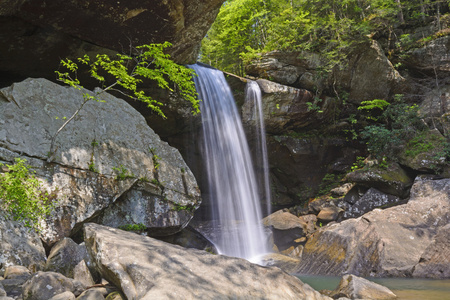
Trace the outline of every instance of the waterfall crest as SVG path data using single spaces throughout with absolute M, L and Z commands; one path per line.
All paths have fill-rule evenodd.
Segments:
M 226 255 L 244 258 L 250 260 L 264 253 L 268 253 L 266 238 L 261 222 L 262 217 L 260 200 L 257 183 L 248 145 L 244 132 L 242 124 L 233 96 L 222 72 L 218 70 L 191 64 L 190 68 L 194 69 L 197 75 L 194 79 L 201 102 L 201 113 L 203 128 L 203 153 L 211 196 L 213 225 L 214 229 L 220 232 L 213 240 L 220 253 Z

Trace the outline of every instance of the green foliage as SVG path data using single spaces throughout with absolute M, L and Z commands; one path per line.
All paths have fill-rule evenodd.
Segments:
M 356 159 L 356 162 L 352 164 L 351 170 L 352 172 L 356 170 L 364 168 L 365 164 L 364 162 L 365 158 L 360 156 L 359 155 Z
M 196 208 L 192 205 L 180 205 L 176 203 L 173 203 L 174 209 L 172 210 L 179 211 L 186 211 L 193 212 L 195 209 Z
M 366 101 L 362 101 L 359 107 L 358 106 L 358 110 L 363 111 L 370 114 L 365 117 L 370 120 L 377 121 L 379 117 L 380 114 L 384 111 L 386 107 L 390 105 L 390 103 L 384 100 L 380 99 L 373 99 L 375 100 Z
M 119 226 L 118 228 L 125 231 L 146 231 L 148 229 L 144 224 L 140 223 L 138 224 L 128 224 Z
M 315 97 L 314 100 L 314 102 L 306 102 L 308 109 L 308 111 L 312 111 L 320 113 L 323 113 L 320 106 L 319 105 L 320 102 L 322 102 L 322 99 Z
M 446 4 L 441 0 L 421 0 L 405 1 L 381 0 L 230 0 L 224 3 L 215 21 L 202 43 L 200 60 L 220 69 L 241 75 L 245 74 L 245 65 L 262 53 L 276 50 L 320 53 L 323 59 L 322 64 L 323 70 L 326 74 L 335 66 L 345 66 L 349 52 L 353 45 L 366 41 L 375 33 L 387 34 L 391 38 L 396 37 L 394 29 L 407 22 L 413 21 L 417 22 L 430 16 L 439 17 L 438 7 Z M 410 35 L 402 35 L 389 45 L 390 49 L 385 50 L 389 52 L 404 48 L 414 42 Z
M 93 172 L 98 173 L 99 171 L 96 167 L 94 162 L 93 161 L 92 159 L 88 165 L 88 167 L 89 171 Z
M 105 54 L 98 54 L 94 61 L 87 55 L 77 59 L 79 63 L 88 67 L 90 76 L 99 81 L 104 90 L 94 95 L 84 94 L 86 101 L 91 100 L 101 101 L 100 94 L 107 91 L 118 91 L 123 95 L 135 100 L 146 103 L 149 108 L 162 117 L 166 118 L 161 109 L 162 103 L 143 92 L 139 87 L 144 81 L 145 78 L 156 82 L 160 88 L 175 91 L 170 85 L 170 81 L 176 85 L 181 96 L 192 104 L 194 114 L 199 112 L 199 102 L 194 83 L 192 82 L 193 70 L 177 64 L 170 59 L 170 55 L 164 53 L 165 48 L 172 46 L 168 41 L 162 44 L 152 44 L 139 46 L 135 48 L 136 54 L 132 55 L 117 54 L 114 59 Z M 59 80 L 72 87 L 81 90 L 82 86 L 77 78 L 78 65 L 70 59 L 61 60 L 61 65 L 66 68 L 69 72 L 62 72 L 56 71 Z M 109 78 L 113 79 L 109 83 Z
M 154 148 L 150 148 L 150 151 L 152 154 L 153 155 L 152 158 L 154 166 L 155 169 L 159 169 L 160 165 L 159 161 L 160 157 L 155 153 L 156 151 L 156 149 Z
M 131 178 L 135 178 L 135 175 L 133 174 L 127 169 L 122 165 L 121 165 L 117 168 L 118 167 L 113 167 L 112 170 L 116 172 L 116 176 L 115 179 L 118 180 L 123 180 Z
M 83 102 L 70 118 L 60 127 L 52 138 L 50 151 L 53 155 L 54 143 L 57 136 L 78 114 L 82 109 L 86 103 L 92 100 L 102 102 L 101 95 L 106 92 L 110 91 L 114 91 L 128 98 L 146 103 L 151 110 L 163 118 L 166 118 L 161 108 L 164 104 L 145 93 L 143 89 L 144 81 L 149 80 L 157 83 L 160 88 L 179 93 L 183 98 L 191 103 L 193 115 L 199 112 L 199 103 L 195 86 L 192 78 L 195 74 L 193 70 L 177 64 L 170 59 L 170 55 L 164 53 L 165 49 L 172 45 L 168 42 L 161 44 L 152 44 L 139 46 L 134 49 L 134 54 L 130 55 L 118 54 L 112 58 L 105 54 L 99 54 L 92 60 L 87 54 L 80 58 L 75 62 L 69 59 L 61 60 L 61 68 L 66 71 L 56 71 L 58 80 L 80 91 L 84 88 L 77 77 L 77 73 L 79 68 L 78 63 L 87 68 L 91 77 L 95 79 L 100 83 L 102 90 L 93 94 L 87 92 L 83 93 Z M 53 158 L 50 154 L 49 161 Z
M 380 123 L 373 125 L 366 126 L 361 132 L 361 137 L 367 141 L 368 150 L 372 154 L 379 160 L 385 157 L 391 160 L 395 160 L 399 150 L 411 139 L 419 133 L 427 129 L 426 125 L 422 121 L 418 114 L 418 106 L 405 103 L 404 104 L 402 95 L 396 95 L 394 103 L 390 104 L 384 111 L 381 116 L 377 119 Z
M 27 165 L 25 159 L 16 158 L 14 165 L 5 165 L 0 163 L 0 167 L 5 166 L 10 170 L 0 175 L 0 208 L 9 215 L 13 220 L 22 222 L 25 226 L 38 231 L 42 229 L 39 223 L 42 219 L 48 216 L 54 208 L 54 203 L 51 202 L 50 195 L 46 192 L 42 191 L 41 183 L 34 175 L 34 171 L 30 170 L 30 166 Z
M 339 175 L 328 173 L 322 178 L 322 182 L 319 186 L 318 196 L 324 195 L 330 192 L 330 190 L 338 186 L 343 176 L 344 175 L 339 174 Z

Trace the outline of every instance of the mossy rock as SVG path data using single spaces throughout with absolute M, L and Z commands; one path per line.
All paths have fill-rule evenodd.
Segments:
M 409 141 L 399 157 L 400 163 L 414 170 L 421 172 L 438 173 L 442 173 L 444 169 L 448 168 L 449 163 L 446 159 L 448 148 L 448 142 L 436 128 L 422 133 Z
M 376 166 L 368 168 L 360 169 L 350 173 L 346 177 L 347 181 L 359 184 L 369 188 L 373 187 L 385 193 L 397 196 L 401 198 L 406 198 L 409 194 L 409 190 L 413 183 L 413 178 L 409 176 L 407 172 L 397 163 L 392 163 L 385 168 Z

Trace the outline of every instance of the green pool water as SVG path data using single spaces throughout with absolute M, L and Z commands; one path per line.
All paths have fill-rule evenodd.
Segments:
M 372 281 L 387 287 L 397 295 L 399 300 L 450 300 L 450 280 L 415 279 L 405 278 L 366 278 Z M 340 281 L 340 277 L 323 276 L 319 276 L 297 275 L 301 280 L 317 290 L 327 289 L 330 290 L 334 290 Z

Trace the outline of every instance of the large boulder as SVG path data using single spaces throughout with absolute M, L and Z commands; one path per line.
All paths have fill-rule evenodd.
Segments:
M 402 77 L 385 55 L 381 46 L 376 40 L 371 41 L 357 45 L 349 55 L 350 59 L 347 67 L 341 70 L 337 67 L 329 78 L 329 86 L 337 86 L 345 90 L 349 90 L 348 100 L 353 103 L 358 104 L 363 101 L 377 99 L 386 99 L 395 94 L 399 94 L 408 90 L 408 85 L 406 79 Z
M 404 198 L 408 196 L 410 187 L 413 183 L 413 179 L 398 163 L 391 163 L 387 168 L 378 167 L 374 167 L 359 169 L 348 174 L 346 176 L 347 181 L 368 187 L 368 188 L 373 187 L 385 193 Z
M 291 247 L 295 247 L 299 244 L 295 241 L 305 236 L 307 231 L 307 223 L 303 220 L 287 211 L 279 210 L 263 219 L 263 225 L 270 228 L 273 234 L 273 239 L 274 243 L 281 252 Z
M 148 0 L 136 2 L 125 1 L 113 2 L 105 0 L 95 1 L 64 1 L 26 0 L 20 1 L 9 0 L 0 2 L 0 36 L 6 47 L 0 48 L 0 79 L 7 81 L 9 76 L 21 80 L 29 76 L 54 78 L 53 72 L 58 69 L 60 58 L 82 55 L 87 52 L 93 54 L 115 51 L 128 53 L 131 46 L 168 41 L 174 44 L 169 52 L 178 63 L 194 62 L 197 57 L 201 41 L 215 18 L 224 0 L 207 1 L 181 0 L 160 1 Z
M 437 238 L 438 231 L 450 222 L 450 179 L 430 180 L 418 178 L 412 188 L 409 203 L 382 210 L 376 209 L 356 219 L 351 219 L 322 228 L 315 232 L 305 245 L 298 272 L 310 274 L 338 275 L 351 273 L 360 276 L 387 277 L 385 276 L 406 277 L 414 276 L 414 269 L 422 263 L 430 261 L 430 268 L 440 269 L 436 260 L 446 255 L 444 249 L 449 247 L 446 237 Z M 444 273 L 434 272 L 437 277 L 445 277 Z M 431 246 L 433 242 L 436 246 Z M 424 274 L 419 272 L 415 274 Z
M 257 82 L 262 92 L 262 108 L 266 131 L 271 134 L 275 134 L 291 130 L 303 128 L 309 126 L 317 126 L 325 122 L 328 122 L 337 104 L 336 99 L 327 97 L 316 98 L 314 94 L 308 90 L 295 88 L 262 79 L 258 79 Z M 242 106 L 242 120 L 244 125 L 253 126 L 256 120 L 253 118 L 255 109 L 250 101 Z M 316 105 L 317 109 L 311 109 L 312 105 Z
M 95 224 L 85 224 L 84 229 L 86 246 L 90 255 L 94 260 L 103 277 L 122 289 L 127 299 L 166 299 L 170 298 L 199 299 L 331 299 L 317 292 L 294 276 L 289 275 L 277 268 L 259 266 L 242 259 L 210 254 L 204 251 L 183 248 L 165 243 L 151 238 L 129 233 L 116 229 Z
M 450 232 L 450 223 L 445 226 L 440 228 L 432 243 L 426 248 L 414 270 L 413 275 L 415 277 L 438 278 L 450 278 Z
M 296 52 L 271 51 L 267 53 L 261 54 L 261 57 L 255 60 L 246 67 L 246 73 L 249 75 L 270 80 L 281 84 L 300 88 L 315 91 L 323 89 L 324 79 L 319 74 L 318 69 L 323 66 L 320 56 L 316 54 L 312 54 Z
M 2 274 L 8 266 L 17 265 L 28 267 L 32 270 L 42 270 L 46 261 L 46 257 L 45 250 L 38 234 L 25 227 L 21 222 L 12 221 L 5 217 L 4 213 L 0 210 L 0 235 L 1 239 L 0 248 L 0 274 Z
M 446 35 L 435 39 L 423 46 L 423 47 L 411 49 L 405 58 L 404 63 L 407 68 L 419 73 L 442 77 L 443 76 L 448 76 L 450 69 L 450 60 L 448 56 L 449 48 L 450 36 Z
M 173 233 L 179 231 L 186 226 L 200 202 L 200 194 L 195 178 L 177 150 L 161 140 L 146 123 L 143 117 L 134 109 L 124 101 L 105 93 L 100 96 L 105 102 L 88 102 L 73 121 L 68 124 L 55 140 L 55 147 L 50 151 L 51 139 L 64 121 L 63 117 L 70 117 L 82 103 L 83 97 L 79 91 L 68 87 L 63 87 L 43 79 L 29 79 L 0 90 L 0 160 L 13 162 L 15 157 L 21 156 L 27 158 L 29 164 L 33 166 L 46 189 L 50 192 L 52 201 L 58 201 L 55 211 L 47 221 L 47 225 L 42 234 L 42 238 L 46 244 L 50 245 L 80 229 L 83 222 L 97 217 L 115 202 L 130 201 L 135 205 L 133 208 L 125 207 L 123 214 L 118 214 L 114 225 L 121 225 L 141 223 L 148 228 Z M 138 197 L 142 194 L 152 195 L 148 197 Z M 130 200 L 130 194 L 138 196 Z M 146 218 L 149 213 L 152 217 Z

